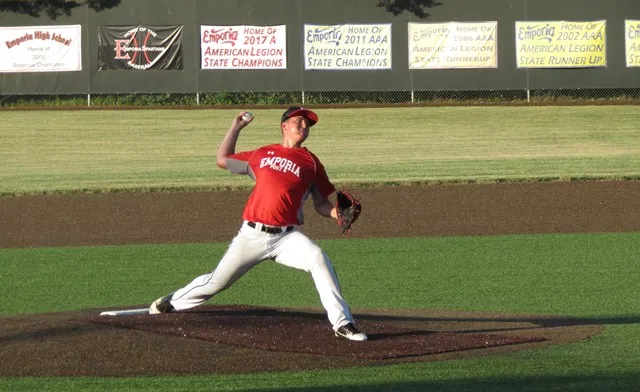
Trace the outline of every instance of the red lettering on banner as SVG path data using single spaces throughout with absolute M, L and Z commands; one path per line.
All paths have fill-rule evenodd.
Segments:
M 124 40 L 120 40 L 116 39 L 115 41 L 115 45 L 114 49 L 115 53 L 115 57 L 113 57 L 117 60 L 129 60 L 130 58 L 129 54 L 124 51 L 129 45 L 133 38 L 132 39 Z
M 231 29 L 226 30 L 222 29 L 216 30 L 213 29 L 209 30 L 204 30 L 202 38 L 203 43 L 221 43 L 223 44 L 228 43 L 235 47 L 236 42 L 238 38 L 238 32 Z
M 204 62 L 204 66 L 207 67 L 228 67 L 229 65 L 229 59 L 228 59 L 227 59 L 205 58 Z
M 51 37 L 50 32 L 37 31 L 34 33 L 35 39 L 45 40 L 47 40 L 51 39 Z
M 11 48 L 15 46 L 19 45 L 24 42 L 35 39 L 33 38 L 35 37 L 31 34 L 27 33 L 23 36 L 10 41 L 5 42 L 8 48 Z
M 66 39 L 59 34 L 54 33 L 51 39 L 54 41 L 58 42 L 67 46 L 70 46 L 71 40 L 72 39 Z
M 245 27 L 244 32 L 245 35 L 261 35 L 265 34 L 265 28 Z
M 204 54 L 206 56 L 253 56 L 257 57 L 272 56 L 283 56 L 283 49 L 275 48 L 243 48 L 245 49 L 237 48 L 224 48 L 206 47 Z
M 235 67 L 253 68 L 260 67 L 283 67 L 283 59 L 250 59 L 234 58 L 232 61 L 232 66 Z

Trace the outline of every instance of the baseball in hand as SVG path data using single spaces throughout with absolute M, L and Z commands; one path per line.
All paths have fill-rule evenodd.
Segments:
M 248 112 L 245 112 L 242 117 L 242 120 L 247 121 L 251 120 L 253 117 L 252 113 Z

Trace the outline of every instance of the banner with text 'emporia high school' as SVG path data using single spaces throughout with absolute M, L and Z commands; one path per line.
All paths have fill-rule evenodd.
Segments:
M 99 70 L 183 70 L 182 38 L 183 26 L 158 26 L 138 25 L 136 26 L 99 26 L 98 43 L 98 56 Z
M 588 22 L 560 21 L 518 21 L 515 25 L 517 68 L 576 68 L 607 67 L 606 50 L 606 20 Z
M 303 33 L 304 47 L 304 60 L 305 70 L 378 70 L 391 69 L 392 65 L 391 56 L 391 24 L 357 24 L 335 25 L 319 25 L 305 24 Z
M 286 25 L 268 26 L 219 26 L 201 25 L 200 33 L 201 37 L 201 69 L 287 69 L 286 33 Z
M 82 71 L 81 46 L 81 25 L 59 25 L 57 26 L 36 26 L 0 27 L 0 73 L 27 72 L 49 72 Z
M 442 69 L 465 68 L 497 68 L 497 21 L 487 22 L 459 22 L 437 23 L 408 23 L 409 53 L 409 69 Z
M 640 20 L 625 20 L 625 35 L 626 57 L 626 63 L 627 67 L 640 67 Z

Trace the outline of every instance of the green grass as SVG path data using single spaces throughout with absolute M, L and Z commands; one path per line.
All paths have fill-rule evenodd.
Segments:
M 640 387 L 638 364 L 640 356 L 640 311 L 637 306 L 638 290 L 637 256 L 640 252 L 640 233 L 552 235 L 327 240 L 318 242 L 333 259 L 347 299 L 354 308 L 422 308 L 534 313 L 578 317 L 590 323 L 608 325 L 605 333 L 583 342 L 475 359 L 340 370 L 189 377 L 83 378 L 25 378 L 3 379 L 0 389 L 13 390 L 313 390 L 349 391 L 353 390 L 394 391 L 424 390 L 525 391 L 568 391 L 633 390 Z M 5 315 L 139 304 L 144 304 L 213 268 L 225 249 L 226 243 L 202 244 L 0 249 L 0 282 L 5 293 L 17 293 L 4 302 L 0 312 Z M 304 274 L 266 261 L 210 303 L 241 303 L 272 306 L 320 306 L 310 278 Z M 274 281 L 286 281 L 287 285 L 273 285 Z
M 347 298 L 353 308 L 421 308 L 478 311 L 523 312 L 577 317 L 606 327 L 605 333 L 583 342 L 476 359 L 335 370 L 212 376 L 109 378 L 0 378 L 0 391 L 121 391 L 203 390 L 310 391 L 640 391 L 640 310 L 638 300 L 640 233 L 341 240 L 319 241 L 333 259 Z M 640 106 L 583 107 L 473 107 L 342 109 L 319 109 L 320 119 L 307 145 L 321 157 L 334 183 L 366 185 L 412 183 L 534 181 L 565 179 L 640 179 Z M 139 110 L 129 111 L 0 111 L 0 195 L 128 190 L 201 189 L 245 188 L 251 181 L 215 168 L 215 149 L 237 110 Z M 0 249 L 0 285 L 3 316 L 147 303 L 213 268 L 228 244 L 206 244 Z M 265 262 L 211 302 L 320 307 L 312 282 L 306 274 Z M 241 134 L 238 151 L 279 141 L 278 119 L 282 110 L 253 110 L 257 120 Z M 287 285 L 273 285 L 273 281 L 286 281 Z
M 612 234 L 515 235 L 509 236 L 323 240 L 318 242 L 332 258 L 351 306 L 358 308 L 417 308 L 569 314 L 579 316 L 611 316 L 634 312 L 637 308 L 637 276 L 630 272 L 637 268 L 637 256 L 640 252 L 640 233 Z M 2 306 L 0 314 L 33 313 L 146 303 L 158 296 L 189 282 L 196 276 L 211 271 L 226 249 L 227 243 L 204 244 L 21 248 L 0 250 L 1 279 L 3 290 L 22 294 Z M 320 306 L 312 281 L 305 273 L 280 266 L 272 262 L 264 262 L 228 290 L 216 297 L 220 303 L 244 303 L 277 306 Z M 287 285 L 273 285 L 279 281 L 286 281 Z
M 640 115 L 640 106 L 582 106 L 578 107 L 482 107 L 319 109 L 320 120 L 307 144 L 323 161 L 331 178 L 338 184 L 381 184 L 440 182 L 476 182 L 600 178 L 640 178 L 640 135 L 637 131 Z M 88 191 L 241 188 L 251 186 L 247 179 L 216 168 L 215 157 L 217 146 L 238 110 L 216 110 L 3 111 L 0 115 L 0 194 L 11 194 Z M 282 110 L 253 110 L 257 117 L 253 124 L 242 132 L 237 150 L 248 150 L 264 144 L 280 142 L 278 120 Z

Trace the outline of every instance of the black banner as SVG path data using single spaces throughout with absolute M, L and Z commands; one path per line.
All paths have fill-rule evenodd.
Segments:
M 139 26 L 98 26 L 98 44 L 99 70 L 183 70 L 182 37 L 183 26 Z

